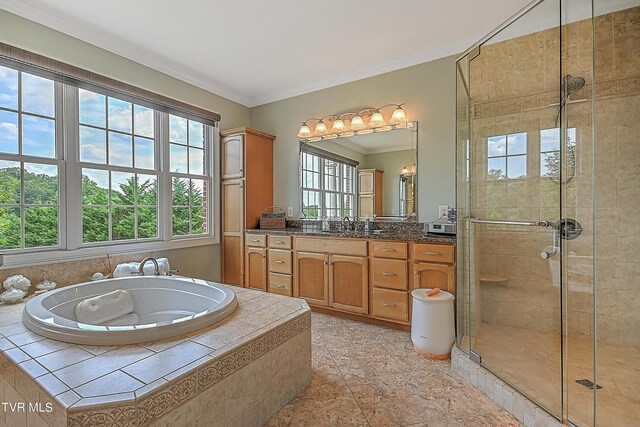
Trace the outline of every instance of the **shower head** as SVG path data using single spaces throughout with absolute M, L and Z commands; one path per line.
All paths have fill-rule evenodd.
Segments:
M 563 80 L 562 87 L 562 93 L 567 95 L 567 96 L 572 94 L 578 91 L 584 87 L 585 83 L 585 79 L 581 77 L 575 77 L 570 75 L 566 75 Z

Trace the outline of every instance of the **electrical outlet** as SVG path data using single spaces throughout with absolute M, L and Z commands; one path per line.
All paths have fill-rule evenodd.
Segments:
M 448 213 L 448 205 L 440 205 L 439 208 L 439 217 L 446 217 Z
M 290 218 L 292 218 L 294 214 L 294 212 L 293 207 L 288 207 L 287 212 L 287 216 Z

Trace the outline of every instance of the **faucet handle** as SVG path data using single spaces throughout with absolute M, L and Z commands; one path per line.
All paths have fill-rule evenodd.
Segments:
M 177 269 L 170 269 L 166 271 L 166 275 L 168 276 L 172 276 L 174 273 L 178 273 L 180 271 Z

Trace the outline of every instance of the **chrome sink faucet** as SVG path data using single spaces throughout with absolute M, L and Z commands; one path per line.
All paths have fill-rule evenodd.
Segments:
M 159 266 L 157 260 L 153 257 L 145 257 L 140 263 L 138 269 L 137 274 L 141 276 L 144 276 L 144 267 L 147 262 L 150 261 L 153 263 L 154 267 L 154 275 L 158 276 L 160 275 Z M 131 274 L 136 274 L 135 272 Z
M 351 221 L 349 217 L 347 216 L 345 216 L 342 220 L 342 228 L 344 231 L 348 231 L 351 230 Z M 347 223 L 346 228 L 345 227 L 345 219 Z

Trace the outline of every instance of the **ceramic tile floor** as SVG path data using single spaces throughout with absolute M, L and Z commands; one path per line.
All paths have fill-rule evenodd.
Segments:
M 430 427 L 487 426 L 522 426 L 519 422 L 482 393 L 451 370 L 449 361 L 434 361 L 415 354 L 409 333 L 317 313 L 312 313 L 312 381 L 309 387 L 286 405 L 264 425 L 269 427 L 302 426 L 426 426 Z

